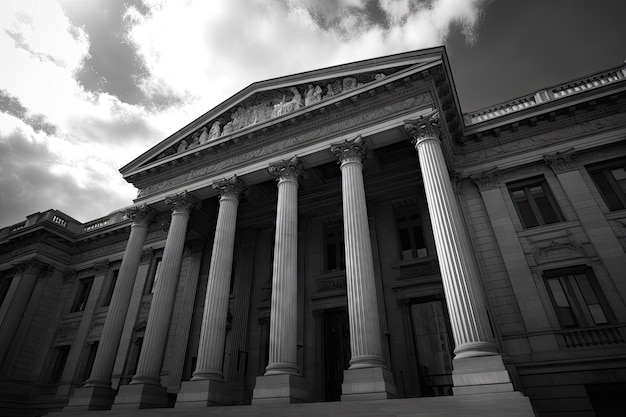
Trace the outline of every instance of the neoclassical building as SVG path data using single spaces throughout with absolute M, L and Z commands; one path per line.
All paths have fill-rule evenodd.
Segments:
M 119 170 L 139 191 L 133 205 L 84 224 L 57 210 L 31 214 L 23 222 L 0 229 L 0 415 L 41 415 L 53 410 L 68 415 L 98 415 L 98 411 L 170 407 L 181 416 L 201 407 L 249 405 L 250 412 L 277 404 L 314 403 L 329 415 L 360 406 L 363 415 L 415 415 L 606 416 L 626 405 L 626 128 L 626 64 L 554 86 L 470 114 L 461 111 L 445 49 L 440 47 L 378 58 L 254 83 L 184 127 Z

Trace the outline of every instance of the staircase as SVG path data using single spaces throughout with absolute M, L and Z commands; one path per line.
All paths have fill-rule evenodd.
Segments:
M 487 394 L 384 400 L 353 401 L 272 405 L 249 405 L 182 409 L 178 408 L 144 409 L 51 413 L 50 417 L 150 417 L 154 416 L 173 417 L 309 417 L 448 417 L 486 417 L 490 416 L 523 417 L 533 417 L 534 415 L 529 399 L 518 392 L 507 392 Z

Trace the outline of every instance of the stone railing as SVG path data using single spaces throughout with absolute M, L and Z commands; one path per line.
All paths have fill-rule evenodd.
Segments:
M 18 231 L 24 228 L 26 221 L 22 222 L 13 226 L 9 227 L 8 233 L 13 233 Z
M 473 112 L 464 114 L 464 120 L 466 127 L 520 111 L 535 106 L 539 104 L 556 100 L 569 96 L 581 93 L 585 91 L 597 88 L 626 79 L 626 65 L 618 68 L 550 88 L 540 90 L 535 93 L 503 103 Z
M 107 217 L 105 218 L 101 218 L 85 224 L 83 225 L 85 233 L 86 232 L 88 232 L 106 226 L 110 224 L 110 219 L 111 218 Z
M 616 325 L 581 329 L 575 329 L 563 330 L 556 333 L 557 338 L 561 347 L 566 348 L 591 347 L 619 344 L 625 344 L 626 324 Z
M 62 227 L 67 227 L 68 225 L 68 221 L 56 215 L 55 214 L 52 218 L 52 222 Z

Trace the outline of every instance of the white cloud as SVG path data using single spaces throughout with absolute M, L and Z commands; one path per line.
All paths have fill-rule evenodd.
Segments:
M 123 181 L 117 169 L 231 95 L 255 81 L 373 57 L 438 45 L 442 43 L 452 22 L 460 22 L 468 29 L 477 22 L 481 0 L 433 0 L 427 8 L 414 0 L 382 0 L 380 6 L 386 16 L 388 26 L 368 20 L 365 0 L 318 1 L 310 0 L 251 0 L 187 1 L 143 0 L 150 11 L 146 16 L 130 7 L 124 16 L 128 31 L 127 38 L 137 49 L 150 75 L 139 82 L 148 97 L 177 96 L 180 104 L 162 110 L 124 103 L 110 94 L 86 91 L 74 78 L 89 55 L 89 39 L 84 29 L 73 25 L 57 2 L 30 0 L 4 1 L 0 18 L 0 51 L 4 64 L 0 66 L 0 90 L 17 99 L 28 112 L 26 120 L 17 120 L 15 113 L 0 114 L 0 145 L 7 153 L 0 168 L 3 177 L 19 181 L 0 181 L 2 225 L 19 221 L 32 211 L 58 208 L 85 222 L 130 203 L 135 194 L 134 189 Z M 31 116 L 41 116 L 57 130 L 46 133 L 33 130 L 27 119 Z

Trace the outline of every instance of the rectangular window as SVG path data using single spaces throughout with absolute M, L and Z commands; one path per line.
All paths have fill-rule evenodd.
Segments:
M 3 277 L 1 278 L 0 279 L 0 305 L 1 307 L 3 303 L 9 290 L 11 282 L 12 282 L 12 277 Z
M 328 225 L 324 228 L 324 272 L 332 272 L 345 270 L 345 247 L 343 229 L 343 225 L 340 223 L 336 224 Z
M 562 269 L 547 271 L 543 274 L 550 299 L 553 305 L 562 328 L 590 327 L 598 325 L 609 324 L 614 318 L 590 268 L 584 267 L 573 267 Z
M 420 258 L 428 256 L 424 235 L 424 228 L 420 213 L 416 207 L 407 207 L 395 210 L 396 225 L 402 259 L 407 260 L 416 258 Z
M 85 366 L 83 374 L 83 382 L 89 379 L 92 370 L 95 362 L 95 358 L 99 344 L 99 342 L 97 341 L 89 345 L 89 351 L 86 362 L 85 361 Z
M 587 167 L 589 173 L 608 207 L 612 212 L 626 208 L 626 158 L 621 159 L 605 162 L 601 164 L 597 164 Z
M 70 345 L 63 345 L 55 348 L 54 355 L 54 364 L 47 383 L 54 384 L 58 383 L 61 379 L 70 350 Z
M 113 294 L 119 273 L 119 270 L 114 270 L 111 275 L 111 280 L 110 278 L 109 284 L 102 306 L 109 306 L 111 302 Z
M 153 292 L 158 279 L 158 275 L 160 271 L 160 267 L 162 258 L 163 257 L 160 256 L 153 258 L 151 263 L 148 278 L 146 282 L 144 294 L 149 294 Z
M 524 228 L 528 228 L 562 221 L 563 217 L 549 188 L 544 178 L 541 177 L 508 184 L 508 188 L 515 207 L 522 222 Z
M 79 312 L 84 311 L 87 303 L 90 292 L 93 282 L 94 277 L 87 277 L 89 278 L 84 278 L 79 281 L 79 290 L 76 297 L 72 307 L 71 312 Z

